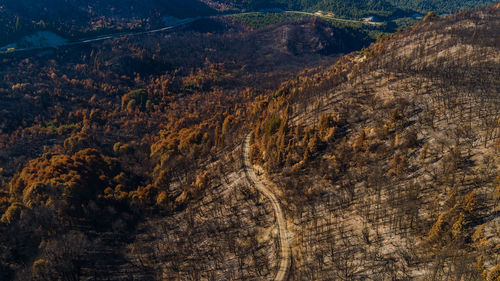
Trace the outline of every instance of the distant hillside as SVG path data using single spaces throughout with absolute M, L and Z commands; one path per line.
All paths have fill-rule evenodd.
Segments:
M 374 13 L 378 15 L 389 15 L 395 12 L 398 9 L 388 2 L 384 0 L 356 1 L 358 0 L 335 1 L 327 0 L 290 0 L 292 1 L 278 0 L 265 1 L 257 0 L 244 1 L 238 0 L 220 0 L 220 1 L 231 5 L 238 8 L 253 10 L 275 8 L 280 8 L 294 10 L 299 10 L 316 11 L 320 10 L 334 12 L 337 16 L 350 17 L 359 17 Z
M 234 7 L 253 10 L 257 9 L 276 8 L 280 8 L 298 10 L 319 11 L 317 10 L 329 11 L 339 16 L 353 18 L 374 15 L 385 17 L 396 16 L 400 16 L 406 13 L 415 12 L 425 13 L 431 11 L 439 13 L 449 13 L 457 10 L 468 9 L 486 5 L 495 2 L 491 0 L 481 0 L 477 1 L 471 0 L 452 0 L 448 1 L 438 0 L 373 0 L 366 1 L 350 0 L 341 1 L 327 0 L 273 0 L 269 1 L 263 0 L 251 0 L 247 1 L 235 0 L 219 0 L 219 2 L 231 5 Z
M 166 15 L 181 17 L 190 17 L 208 14 L 212 11 L 208 6 L 196 0 L 146 0 L 142 1 L 128 0 L 118 2 L 107 0 L 102 1 L 94 0 L 87 1 L 79 0 L 60 1 L 54 0 L 32 1 L 34 0 L 22 0 L 18 1 L 12 0 L 5 0 L 2 5 L 4 9 L 18 16 L 34 19 L 51 19 L 55 20 L 59 19 L 66 20 L 70 19 L 87 18 L 89 19 L 103 17 L 122 17 L 126 18 L 143 17 L 151 16 L 159 13 Z
M 163 26 L 163 18 L 169 16 L 181 18 L 208 15 L 214 12 L 210 7 L 197 0 L 147 0 L 138 2 L 134 0 L 118 1 L 99 1 L 93 0 L 89 1 L 75 0 L 66 1 L 48 0 L 39 1 L 27 0 L 16 1 L 12 0 L 4 0 L 0 6 L 0 44 L 8 42 L 34 31 L 48 29 L 69 36 L 77 36 L 83 33 L 89 34 L 108 33 L 119 30 L 136 29 L 145 29 L 153 27 Z
M 138 29 L 150 29 L 156 27 L 164 26 L 166 16 L 181 18 L 201 16 L 215 14 L 220 6 L 226 9 L 253 11 L 264 9 L 278 8 L 292 10 L 316 12 L 320 10 L 333 13 L 336 17 L 353 18 L 361 18 L 371 16 L 376 16 L 380 19 L 389 21 L 398 18 L 411 18 L 416 12 L 424 14 L 429 11 L 440 13 L 449 13 L 458 10 L 468 9 L 492 3 L 492 0 L 453 0 L 449 1 L 435 0 L 428 1 L 406 0 L 371 0 L 367 1 L 347 0 L 343 1 L 321 0 L 244 0 L 147 0 L 138 2 L 134 0 L 119 1 L 75 0 L 64 1 L 52 0 L 35 1 L 31 0 L 5 0 L 0 5 L 0 47 L 36 31 L 49 30 L 58 33 L 64 37 L 86 37 L 125 30 Z
M 430 11 L 434 11 L 438 13 L 453 13 L 458 10 L 470 9 L 487 5 L 496 2 L 495 0 L 453 0 L 449 1 L 445 0 L 387 0 L 392 4 L 402 9 L 408 9 L 424 13 Z

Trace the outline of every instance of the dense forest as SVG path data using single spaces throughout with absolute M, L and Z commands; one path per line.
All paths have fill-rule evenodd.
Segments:
M 346 17 L 357 18 L 369 15 L 375 15 L 383 17 L 395 17 L 407 13 L 414 12 L 425 13 L 432 11 L 439 13 L 451 13 L 461 9 L 468 9 L 493 3 L 495 1 L 489 0 L 482 0 L 478 1 L 470 0 L 457 0 L 449 1 L 433 0 L 429 1 L 421 0 L 374 0 L 364 1 L 350 0 L 342 1 L 320 0 L 295 0 L 291 1 L 285 0 L 274 0 L 270 1 L 260 0 L 251 0 L 247 1 L 235 0 L 221 0 L 218 2 L 223 2 L 235 7 L 253 10 L 259 9 L 280 8 L 294 10 L 316 11 L 320 10 L 332 12 L 339 16 Z
M 408 9 L 419 12 L 424 13 L 430 11 L 434 11 L 440 13 L 452 13 L 461 10 L 475 8 L 479 6 L 484 6 L 496 2 L 492 0 L 462 0 L 452 1 L 434 0 L 430 1 L 420 0 L 389 0 L 390 3 L 402 9 Z
M 330 11 L 340 16 L 357 17 L 372 13 L 385 13 L 389 14 L 395 11 L 395 7 L 388 2 L 383 0 L 363 1 L 358 1 L 354 0 L 344 1 L 312 0 L 306 0 L 284 1 L 282 0 L 266 1 L 255 0 L 251 1 L 227 0 L 226 2 L 231 4 L 239 8 L 254 10 L 270 8 L 281 8 L 293 10 L 300 10 L 315 11 L 319 10 Z
M 500 64 L 500 3 L 489 7 L 442 16 L 430 13 L 419 23 L 394 34 L 380 35 L 375 42 L 364 29 L 338 25 L 315 17 L 278 19 L 271 24 L 251 25 L 232 16 L 204 18 L 170 31 L 122 37 L 90 43 L 0 54 L 0 280 L 266 280 L 274 278 L 283 258 L 276 203 L 282 207 L 290 245 L 289 280 L 500 280 Z M 152 24 L 139 15 L 144 11 L 128 8 L 111 13 L 128 25 L 130 19 Z M 250 168 L 275 195 L 276 201 L 256 189 L 248 174 Z M 22 27 L 24 19 L 2 17 L 6 25 Z M 114 10 L 103 2 L 97 2 L 96 15 Z M 75 17 L 75 28 L 87 26 L 89 17 Z M 384 9 L 386 2 L 367 1 L 363 6 Z M 211 0 L 200 7 L 219 7 Z M 245 8 L 227 1 L 227 8 Z M 13 15 L 3 3 L 0 12 Z M 249 154 L 242 145 L 250 138 Z

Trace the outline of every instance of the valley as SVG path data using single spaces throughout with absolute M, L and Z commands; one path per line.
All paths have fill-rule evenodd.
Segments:
M 306 17 L 316 17 L 334 22 L 361 25 L 371 25 L 380 26 L 384 24 L 383 22 L 375 22 L 368 20 L 360 20 L 337 18 L 332 14 L 324 13 L 320 11 L 315 13 L 299 11 L 290 11 L 280 10 L 278 11 L 268 12 L 264 11 L 235 13 L 229 14 L 225 13 L 217 16 L 204 16 L 180 19 L 172 17 L 167 21 L 164 20 L 167 26 L 149 30 L 112 33 L 108 34 L 100 35 L 94 38 L 74 38 L 70 41 L 50 31 L 40 31 L 22 38 L 19 41 L 0 47 L 0 54 L 16 52 L 39 50 L 55 47 L 60 47 L 95 42 L 129 36 L 135 36 L 155 33 L 169 31 L 176 28 L 184 26 L 197 21 L 209 19 L 215 17 L 226 17 L 230 18 L 234 17 L 239 18 L 247 16 L 255 16 L 266 17 L 270 15 L 274 16 L 283 14 L 288 15 L 297 16 L 297 18 Z M 392 19 L 393 23 L 399 19 Z M 384 28 L 378 31 L 383 32 Z

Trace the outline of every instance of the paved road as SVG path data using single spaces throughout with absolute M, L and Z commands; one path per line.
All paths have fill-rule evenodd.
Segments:
M 289 270 L 291 262 L 291 252 L 287 232 L 285 220 L 280 204 L 273 192 L 268 189 L 258 178 L 255 173 L 250 161 L 250 148 L 251 132 L 245 139 L 243 150 L 244 156 L 244 169 L 248 180 L 257 190 L 265 195 L 271 202 L 275 213 L 277 226 L 279 231 L 280 253 L 280 262 L 279 267 L 274 279 L 276 281 L 282 281 L 287 280 Z
M 89 43 L 102 41 L 110 39 L 118 38 L 122 37 L 143 35 L 147 34 L 151 34 L 171 30 L 177 28 L 207 17 L 197 17 L 195 18 L 189 18 L 182 21 L 174 25 L 157 29 L 145 31 L 117 33 L 113 34 L 99 36 L 95 38 L 82 39 L 78 41 L 65 43 L 60 45 L 52 46 L 37 47 L 27 48 L 18 48 L 11 51 L 5 50 L 0 50 L 0 53 L 10 53 L 17 52 L 38 50 L 45 49 L 49 49 L 55 47 L 69 46 L 85 44 Z
M 305 15 L 322 18 L 324 19 L 333 20 L 341 22 L 354 23 L 369 25 L 379 25 L 383 23 L 375 22 L 369 22 L 361 20 L 357 20 L 340 18 L 330 15 L 324 14 L 320 14 L 308 12 L 298 11 L 285 11 L 285 13 L 296 14 L 300 14 Z
M 82 39 L 78 41 L 70 42 L 64 44 L 53 46 L 38 47 L 26 48 L 22 48 L 10 50 L 4 49 L 0 49 L 0 54 L 17 52 L 38 50 L 41 49 L 48 49 L 54 47 L 70 46 L 102 41 L 121 37 L 142 35 L 168 31 L 193 22 L 202 19 L 210 18 L 210 16 L 201 16 L 199 17 L 189 18 L 185 19 L 174 25 L 157 29 L 145 31 L 127 32 L 104 35 L 93 38 Z M 371 24 L 380 24 L 378 23 L 373 23 L 356 20 L 338 18 L 333 16 L 325 15 L 319 15 L 315 13 L 306 12 L 300 11 L 283 11 L 279 13 L 299 14 L 318 17 L 326 19 L 334 20 L 344 22 L 354 23 Z M 234 16 L 238 15 L 259 14 L 264 12 L 245 12 L 241 13 L 214 15 L 217 17 Z
M 331 15 L 325 14 L 320 14 L 309 12 L 300 11 L 284 10 L 285 11 L 278 12 L 276 13 L 291 14 L 304 15 L 314 17 L 318 17 L 324 19 L 337 21 L 342 22 L 351 23 L 355 23 L 369 25 L 378 25 L 382 23 L 379 23 L 367 22 L 363 20 L 348 19 L 340 18 Z M 256 15 L 261 14 L 264 12 L 254 11 L 253 12 L 249 12 L 237 13 L 229 15 L 229 16 L 248 15 Z

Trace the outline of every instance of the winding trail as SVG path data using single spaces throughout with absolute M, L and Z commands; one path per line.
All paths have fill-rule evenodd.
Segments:
M 279 232 L 280 263 L 274 281 L 282 281 L 287 280 L 289 270 L 291 263 L 291 252 L 287 232 L 285 220 L 280 204 L 274 193 L 267 188 L 258 178 L 255 173 L 250 161 L 250 149 L 251 133 L 249 133 L 245 140 L 243 148 L 244 168 L 247 179 L 258 191 L 262 193 L 271 201 L 276 217 L 276 222 Z

